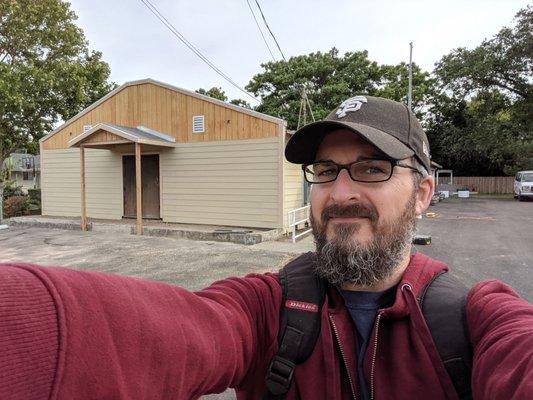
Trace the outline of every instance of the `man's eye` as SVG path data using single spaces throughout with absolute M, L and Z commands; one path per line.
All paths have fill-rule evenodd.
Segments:
M 364 172 L 369 175 L 376 174 L 382 174 L 386 172 L 381 168 L 374 166 L 370 167 L 368 167 Z
M 329 168 L 327 169 L 321 169 L 317 171 L 317 175 L 320 176 L 330 176 L 335 174 L 335 169 L 333 168 Z

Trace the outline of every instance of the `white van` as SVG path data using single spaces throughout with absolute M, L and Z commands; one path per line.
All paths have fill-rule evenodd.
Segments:
M 527 198 L 533 198 L 533 170 L 528 171 L 520 171 L 516 174 L 514 184 L 514 197 L 519 199 L 521 201 Z

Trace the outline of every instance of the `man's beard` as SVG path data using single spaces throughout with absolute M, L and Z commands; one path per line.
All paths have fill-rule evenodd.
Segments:
M 321 223 L 315 220 L 311 211 L 311 222 L 316 245 L 317 259 L 315 269 L 318 275 L 337 287 L 348 283 L 360 286 L 369 287 L 391 276 L 410 249 L 415 229 L 415 210 L 416 194 L 414 191 L 402 214 L 395 220 L 382 225 L 378 224 L 378 215 L 374 208 L 368 205 L 356 204 L 347 206 L 333 205 L 325 208 L 321 215 Z M 334 238 L 327 240 L 327 222 L 332 216 L 355 217 L 367 217 L 374 237 L 366 244 L 359 243 L 353 236 L 360 228 L 360 223 L 345 223 L 333 225 Z

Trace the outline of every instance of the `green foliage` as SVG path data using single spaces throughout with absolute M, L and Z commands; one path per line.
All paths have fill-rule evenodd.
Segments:
M 19 186 L 16 181 L 12 180 L 5 180 L 3 183 L 3 198 L 4 200 L 10 197 L 17 196 L 21 196 L 24 194 L 22 190 L 22 186 Z
M 107 82 L 110 73 L 109 66 L 101 60 L 101 53 L 88 50 L 87 43 L 82 32 L 74 23 L 77 17 L 69 8 L 69 3 L 59 0 L 7 0 L 0 3 L 0 163 L 16 148 L 27 148 L 34 152 L 38 149 L 37 140 L 51 130 L 58 121 L 68 119 L 113 89 L 115 85 Z
M 39 214 L 41 209 L 41 190 L 39 189 L 28 189 L 28 195 L 24 207 L 26 212 L 30 214 Z
M 252 106 L 246 101 L 242 99 L 234 99 L 229 102 L 229 103 L 237 106 L 249 109 L 252 109 Z
M 39 202 L 40 204 L 41 198 L 41 189 L 28 189 L 28 196 L 30 201 L 35 202 Z
M 490 175 L 513 174 L 520 169 L 526 169 L 527 165 L 526 156 L 523 152 L 527 143 L 527 138 L 520 127 L 525 125 L 525 121 L 521 121 L 521 116 L 515 114 L 508 98 L 500 92 L 494 90 L 480 92 L 469 100 L 458 100 L 443 96 L 436 107 L 432 108 L 432 115 L 427 132 L 432 148 L 433 159 L 446 167 L 453 167 L 455 175 Z
M 445 56 L 437 63 L 435 72 L 439 77 L 444 87 L 452 91 L 455 96 L 466 97 L 480 90 L 488 90 L 495 89 L 507 94 L 514 98 L 530 99 L 533 93 L 531 81 L 533 70 L 533 6 L 529 6 L 518 12 L 515 18 L 515 26 L 502 28 L 491 40 L 485 40 L 477 47 L 471 50 L 464 48 L 455 49 L 449 54 Z
M 227 101 L 229 99 L 228 98 L 222 88 L 218 87 L 213 87 L 206 91 L 205 89 L 201 88 L 195 91 L 198 93 L 204 95 L 223 101 Z
M 491 39 L 483 41 L 479 46 L 472 50 L 460 48 L 443 57 L 436 66 L 435 73 L 440 85 L 441 91 L 432 101 L 428 126 L 428 135 L 432 148 L 433 160 L 449 168 L 453 168 L 457 175 L 512 175 L 518 170 L 533 168 L 533 91 L 531 81 L 533 66 L 533 34 L 533 8 L 530 6 L 517 13 L 515 27 L 505 27 Z
M 226 102 L 229 100 L 223 89 L 219 87 L 213 87 L 208 90 L 201 88 L 195 91 L 198 93 L 204 95 Z M 252 109 L 251 105 L 247 101 L 240 99 L 233 99 L 228 103 L 249 109 Z
M 343 56 L 339 56 L 338 50 L 334 48 L 325 53 L 318 52 L 291 58 L 287 61 L 270 62 L 262 65 L 264 72 L 255 75 L 246 87 L 249 91 L 262 98 L 262 103 L 257 107 L 257 111 L 287 119 L 289 129 L 295 129 L 297 125 L 302 89 L 305 89 L 313 110 L 315 119 L 322 119 L 345 99 L 358 94 L 364 94 L 388 97 L 395 100 L 406 102 L 408 79 L 408 69 L 406 64 L 393 65 L 380 65 L 368 59 L 368 53 L 364 51 L 347 53 Z M 413 106 L 420 111 L 426 97 L 431 93 L 434 83 L 429 77 L 428 73 L 424 72 L 417 66 L 413 64 L 413 79 L 414 85 Z

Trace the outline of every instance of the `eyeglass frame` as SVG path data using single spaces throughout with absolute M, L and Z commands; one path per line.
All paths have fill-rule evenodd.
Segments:
M 423 176 L 425 175 L 419 170 L 415 167 L 408 165 L 404 164 L 400 164 L 401 160 L 386 159 L 372 158 L 356 161 L 346 164 L 339 164 L 331 160 L 325 160 L 315 161 L 314 163 L 304 164 L 301 167 L 304 173 L 304 180 L 310 184 L 321 184 L 334 182 L 338 177 L 338 176 L 343 169 L 346 169 L 351 180 L 356 182 L 367 183 L 378 183 L 385 182 L 391 179 L 394 172 L 394 167 L 398 166 L 399 167 L 406 168 L 418 173 Z M 357 180 L 353 178 L 350 172 L 350 167 L 355 164 L 360 163 L 367 162 L 369 161 L 386 161 L 390 162 L 391 166 L 391 171 L 389 177 L 386 179 L 375 181 L 367 181 Z M 311 165 L 318 164 L 321 163 L 330 163 L 334 165 L 338 168 L 337 173 L 333 179 L 323 182 L 312 182 L 307 179 L 306 172 L 306 168 Z

